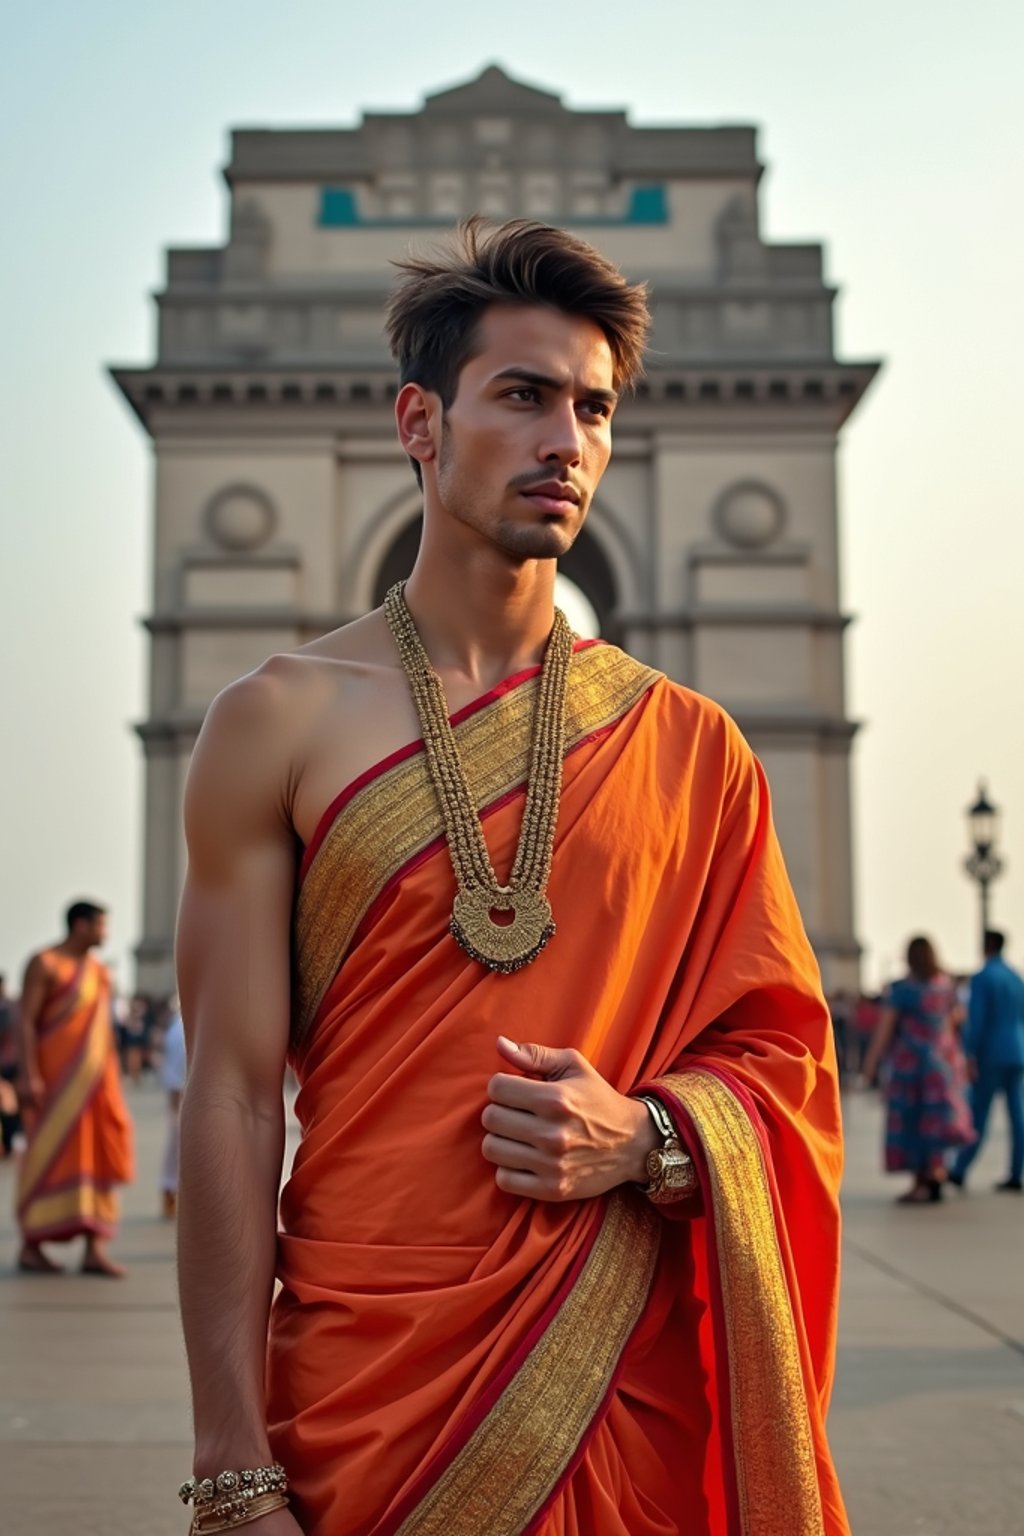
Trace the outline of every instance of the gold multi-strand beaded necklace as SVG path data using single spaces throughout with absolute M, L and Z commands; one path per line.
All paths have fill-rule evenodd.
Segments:
M 557 608 L 545 653 L 533 719 L 525 806 L 519 840 L 508 884 L 502 887 L 497 880 L 449 719 L 444 687 L 429 660 L 404 597 L 404 582 L 389 589 L 383 608 L 409 683 L 420 721 L 428 770 L 440 809 L 457 885 L 450 927 L 452 935 L 467 954 L 495 972 L 512 973 L 534 961 L 556 931 L 546 891 L 552 858 L 562 779 L 565 701 L 574 637 L 564 614 Z M 495 921 L 495 914 L 511 914 L 509 921 Z

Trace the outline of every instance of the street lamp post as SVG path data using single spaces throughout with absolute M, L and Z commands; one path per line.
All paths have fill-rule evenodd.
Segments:
M 989 801 L 984 780 L 979 782 L 976 802 L 966 810 L 973 848 L 963 863 L 965 870 L 979 888 L 982 941 L 990 926 L 989 909 L 989 895 L 991 883 L 1003 872 L 1004 864 L 997 850 L 999 827 L 999 809 Z

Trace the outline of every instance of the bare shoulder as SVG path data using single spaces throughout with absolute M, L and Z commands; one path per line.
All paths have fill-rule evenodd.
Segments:
M 51 978 L 58 968 L 53 947 L 47 947 L 31 955 L 25 965 L 24 974 L 26 979 Z
M 286 788 L 289 762 L 294 750 L 303 681 L 301 666 L 287 656 L 272 657 L 255 671 L 231 683 L 216 696 L 208 710 L 198 738 L 189 771 L 185 797 L 186 829 L 222 822 L 226 826 L 242 821 L 274 821 Z
M 263 761 L 276 761 L 293 749 L 305 718 L 328 684 L 326 660 L 307 647 L 294 652 L 271 655 L 258 669 L 232 682 L 215 697 L 206 714 L 198 745 L 207 756 L 212 748 L 232 759 L 258 748 Z
M 333 703 L 349 675 L 385 658 L 387 651 L 382 615 L 378 610 L 290 652 L 272 655 L 257 669 L 230 684 L 217 695 L 208 711 L 202 735 L 216 738 L 218 746 L 251 745 L 256 739 L 275 750 L 295 745 L 295 739 L 330 694 Z
M 380 716 L 381 689 L 401 674 L 382 612 L 377 610 L 294 651 L 271 656 L 260 667 L 224 688 L 211 704 L 197 742 L 186 785 L 185 818 L 190 855 L 201 837 L 206 846 L 229 838 L 235 847 L 255 839 L 307 839 L 334 784 L 351 780 L 365 765 L 358 754 L 372 749 L 371 761 L 385 754 L 366 742 Z
M 24 1008 L 26 1000 L 35 997 L 37 1003 L 41 1003 L 48 991 L 58 983 L 58 965 L 53 947 L 47 947 L 31 955 L 25 965 L 23 974 L 21 1003 Z

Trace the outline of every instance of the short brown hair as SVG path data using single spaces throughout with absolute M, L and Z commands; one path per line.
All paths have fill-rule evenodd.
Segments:
M 399 365 L 401 383 L 414 382 L 438 394 L 445 408 L 455 399 L 459 373 L 474 354 L 476 324 L 491 305 L 544 304 L 591 321 L 603 331 L 612 352 L 615 387 L 628 389 L 640 375 L 650 320 L 645 284 L 630 284 L 616 266 L 590 245 L 560 229 L 521 218 L 495 227 L 478 214 L 458 225 L 452 245 L 431 256 L 411 256 L 395 264 L 403 274 L 387 306 L 386 327 L 392 352 Z

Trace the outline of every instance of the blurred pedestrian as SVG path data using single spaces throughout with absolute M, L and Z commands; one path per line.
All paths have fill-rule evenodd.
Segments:
M 876 1082 L 882 1062 L 888 1052 L 886 1093 L 887 1111 L 883 1164 L 888 1172 L 909 1171 L 915 1181 L 899 1199 L 900 1204 L 917 1204 L 941 1199 L 946 1176 L 945 1157 L 950 1150 L 973 1142 L 974 1136 L 966 1091 L 966 1069 L 957 1033 L 962 1018 L 953 980 L 941 970 L 930 940 L 916 936 L 909 944 L 907 954 L 908 975 L 891 986 L 865 1060 L 864 1072 L 868 1082 Z
M 7 993 L 5 976 L 0 973 L 0 1157 L 8 1157 L 13 1151 L 21 1129 L 17 1096 L 14 1085 L 17 1073 L 16 1014 L 14 1002 Z
M 128 1006 L 124 1037 L 123 1068 L 133 1085 L 138 1085 L 146 1061 L 148 1001 L 144 996 L 134 996 Z
M 994 1187 L 1001 1192 L 1022 1193 L 1024 1173 L 1024 980 L 1003 958 L 1005 934 L 991 929 L 984 934 L 985 965 L 971 981 L 968 1018 L 963 1040 L 971 1081 L 970 1098 L 977 1141 L 961 1150 L 950 1169 L 949 1180 L 962 1187 L 968 1170 L 983 1143 L 993 1102 L 999 1094 L 1005 1097 L 1011 1132 L 1011 1159 L 1008 1177 Z
M 22 1236 L 18 1268 L 33 1273 L 54 1273 L 62 1268 L 47 1256 L 41 1244 L 86 1237 L 82 1272 L 118 1276 L 125 1272 L 108 1255 L 106 1245 L 118 1222 L 115 1186 L 132 1178 L 133 1163 L 131 1125 L 123 1100 L 109 1008 L 110 977 L 91 951 L 105 941 L 106 910 L 92 901 L 77 901 L 66 912 L 67 937 L 31 957 L 26 970 L 20 1006 L 20 1056 L 18 1086 L 26 1122 L 27 1144 L 20 1169 L 17 1213 Z
M 849 993 L 841 989 L 829 995 L 827 999 L 832 1025 L 840 1082 L 844 1081 L 848 1066 L 851 1021 L 853 1001 Z
M 185 1086 L 187 1071 L 185 1035 L 177 998 L 173 998 L 163 1036 L 159 1078 L 167 1096 L 168 1119 L 161 1173 L 161 1196 L 162 1214 L 167 1220 L 176 1216 L 177 1202 L 179 1149 L 179 1119 L 182 1094 Z
M 110 1014 L 122 1074 L 127 1071 L 127 1042 L 129 1023 L 129 1001 L 118 989 L 113 971 L 111 970 Z
M 853 1012 L 851 1036 L 852 1040 L 852 1070 L 858 1074 L 863 1074 L 864 1066 L 873 1036 L 881 1017 L 882 1008 L 880 996 L 870 994 L 862 994 L 857 1000 Z

